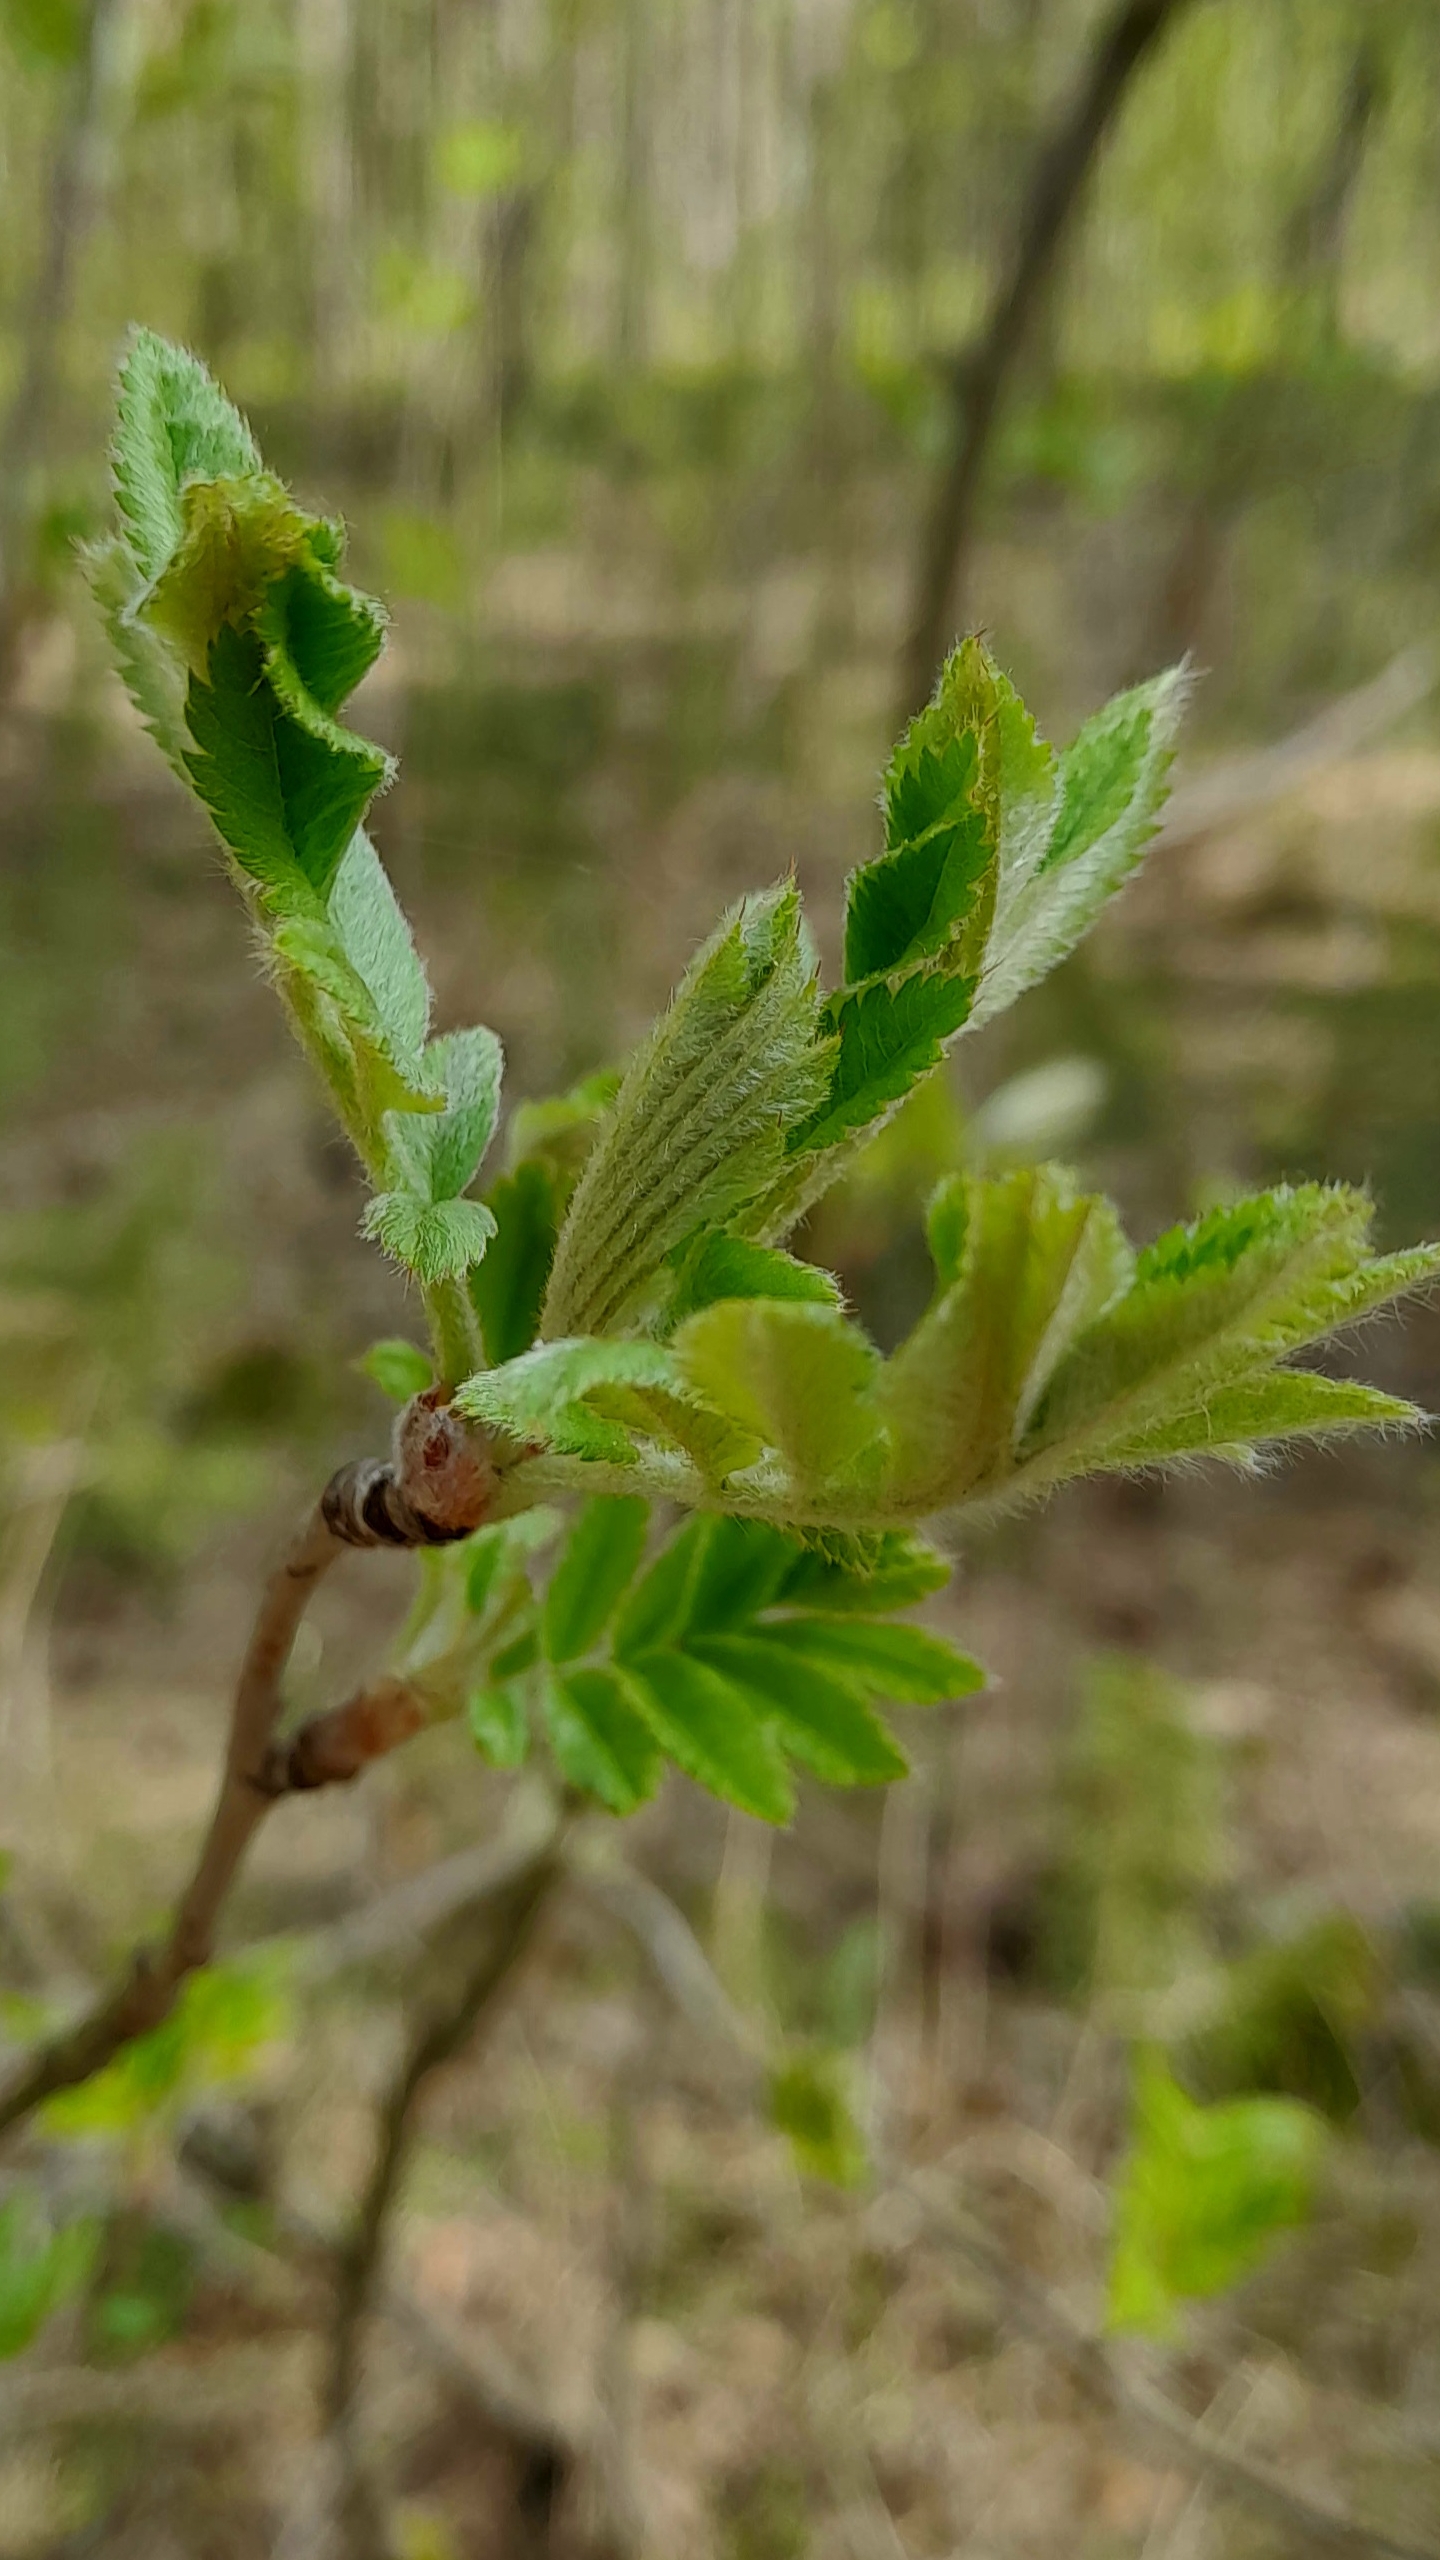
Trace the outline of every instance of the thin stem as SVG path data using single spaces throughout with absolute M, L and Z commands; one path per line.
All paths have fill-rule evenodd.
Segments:
M 77 2022 L 29 2054 L 0 2093 L 0 2134 L 24 2119 L 53 2094 L 91 2078 L 126 2045 L 164 2022 L 186 1977 L 210 1960 L 221 1910 L 252 1837 L 277 1799 L 292 1788 L 342 1781 L 417 1730 L 424 1711 L 400 1682 L 382 1683 L 316 1721 L 279 1757 L 270 1749 L 281 1702 L 281 1680 L 299 1624 L 320 1580 L 347 1547 L 415 1547 L 463 1538 L 485 1515 L 491 1477 L 474 1457 L 462 1426 L 419 1400 L 400 1417 L 393 1460 L 355 1462 L 338 1471 L 265 1587 L 234 1692 L 225 1762 L 207 1836 L 164 1943 L 137 1951 L 123 1979 Z
M 440 1385 L 451 1391 L 486 1365 L 478 1322 L 463 1279 L 454 1279 L 433 1284 L 424 1290 L 424 1303 L 432 1337 Z
M 263 1820 L 271 1802 L 260 1782 L 280 1699 L 280 1681 L 301 1619 L 321 1578 L 342 1551 L 342 1543 L 317 1505 L 265 1587 L 235 1689 L 225 1763 L 208 1832 L 164 1944 L 138 1950 L 122 1982 L 74 2025 L 43 2045 L 27 2059 L 0 2096 L 0 2133 L 19 2122 L 49 2097 L 92 2076 L 128 2043 L 159 2025 L 169 2013 L 185 1977 L 210 1959 L 219 1913 L 253 1834 Z
M 435 2006 L 416 2023 L 399 2069 L 382 2105 L 374 2162 L 349 2244 L 341 2255 L 326 2398 L 329 2423 L 342 2442 L 349 2440 L 364 2330 L 380 2275 L 386 2226 L 408 2158 L 418 2103 L 432 2075 L 456 2056 L 501 1991 L 529 1945 L 537 1919 L 563 1868 L 558 1827 L 538 1846 L 498 1893 L 489 1892 L 473 1910 L 483 1929 L 482 1945 L 448 2002 Z

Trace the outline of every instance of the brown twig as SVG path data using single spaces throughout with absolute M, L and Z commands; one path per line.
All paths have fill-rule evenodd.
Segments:
M 398 1419 L 391 1459 L 359 1462 L 340 1469 L 266 1585 L 235 1688 L 225 1762 L 211 1822 L 196 1865 L 162 1946 L 138 1949 L 123 1980 L 75 2023 L 28 2055 L 0 2094 L 0 2133 L 19 2123 L 50 2096 L 89 2078 L 127 2044 L 164 2022 L 186 1977 L 210 1960 L 220 1913 L 252 1837 L 279 1796 L 293 1788 L 343 1780 L 417 1730 L 424 1713 L 398 1683 L 384 1683 L 315 1721 L 277 1758 L 270 1745 L 281 1702 L 281 1680 L 299 1624 L 319 1581 L 345 1548 L 444 1544 L 466 1536 L 486 1517 L 497 1483 L 485 1440 L 429 1393 L 408 1405 Z
M 249 1843 L 272 1801 L 258 1784 L 279 1704 L 280 1680 L 301 1618 L 320 1579 L 340 1552 L 340 1544 L 318 1506 L 266 1585 L 236 1685 L 225 1765 L 207 1836 L 163 1946 L 138 1950 L 122 1982 L 77 2022 L 32 2053 L 0 2095 L 0 2132 L 19 2122 L 51 2095 L 88 2079 L 129 2042 L 153 2029 L 165 2019 L 185 1978 L 211 1956 L 218 1915 Z
M 353 2428 L 364 2330 L 381 2274 L 386 2228 L 409 2151 L 418 2103 L 432 2075 L 457 2055 L 505 1985 L 528 1946 L 538 1916 L 563 1867 L 558 1829 L 532 1851 L 499 1890 L 487 1893 L 475 1914 L 483 1929 L 482 1946 L 448 2000 L 435 2002 L 418 2020 L 381 2109 L 374 2162 L 349 2242 L 341 2249 L 325 2403 L 329 2430 L 343 2454 L 348 2527 L 359 2549 L 383 2549 L 373 2495 L 357 2459 Z

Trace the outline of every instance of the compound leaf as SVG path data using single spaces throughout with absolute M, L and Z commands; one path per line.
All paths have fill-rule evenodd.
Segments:
M 604 1631 L 622 1595 L 632 1581 L 644 1551 L 650 1507 L 637 1497 L 591 1497 L 578 1513 L 548 1586 L 541 1622 L 543 1648 L 552 1662 L 566 1664 L 589 1652 Z
M 856 1688 L 898 1703 L 929 1705 L 943 1703 L 975 1693 L 984 1686 L 985 1675 L 973 1661 L 926 1628 L 867 1619 L 792 1616 L 766 1623 L 766 1640 L 787 1654 L 824 1668 Z
M 561 1773 L 573 1784 L 597 1796 L 614 1814 L 627 1815 L 656 1791 L 663 1765 L 661 1752 L 627 1678 L 613 1667 L 583 1667 L 564 1672 L 548 1666 L 542 1676 L 540 1694 L 545 1724 Z
M 1255 1195 L 1163 1236 L 1138 1259 L 1132 1287 L 1066 1353 L 1041 1398 L 1026 1442 L 1025 1456 L 1043 1452 L 1048 1467 L 1076 1473 L 1190 1414 L 1197 1436 L 1189 1445 L 1207 1446 L 1206 1409 L 1221 1389 L 1272 1368 L 1282 1356 L 1439 1272 L 1440 1254 L 1429 1248 L 1367 1264 L 1365 1250 L 1371 1211 L 1364 1195 L 1343 1188 L 1308 1185 Z
M 743 1690 L 786 1752 L 827 1783 L 843 1785 L 885 1784 L 907 1774 L 908 1765 L 890 1734 L 853 1685 L 829 1672 L 821 1663 L 772 1640 L 781 1629 L 767 1629 L 764 1634 L 697 1636 L 694 1652 Z
M 657 1649 L 634 1654 L 627 1665 L 634 1700 L 663 1749 L 682 1769 L 715 1794 L 766 1821 L 785 1825 L 794 1811 L 794 1794 L 781 1753 L 743 1691 L 702 1660 L 679 1650 Z

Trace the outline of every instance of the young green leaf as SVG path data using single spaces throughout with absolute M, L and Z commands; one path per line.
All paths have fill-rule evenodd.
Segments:
M 891 1438 L 890 1478 L 898 1504 L 917 1512 L 934 1511 L 1010 1474 L 1018 1430 L 1067 1343 L 1123 1289 L 1131 1259 L 1107 1202 L 1078 1194 L 1066 1175 L 1048 1167 L 982 1180 L 957 1181 L 932 1207 L 931 1233 L 943 1286 L 933 1306 L 883 1371 L 876 1398 Z
M 709 1229 L 691 1239 L 674 1259 L 674 1278 L 664 1320 L 670 1329 L 707 1306 L 729 1299 L 776 1298 L 839 1306 L 841 1294 L 833 1275 L 780 1251 L 765 1248 L 718 1229 Z
M 434 1375 L 433 1364 L 427 1354 L 404 1338 L 393 1337 L 375 1342 L 355 1365 L 394 1402 L 403 1405 L 432 1384 Z
M 1119 2180 L 1109 2291 L 1110 2327 L 1168 2338 L 1177 2332 L 1179 2303 L 1224 2292 L 1250 2272 L 1282 2233 L 1307 2218 L 1326 2141 L 1325 2121 L 1308 2108 L 1284 2099 L 1250 2098 L 1202 2108 L 1189 2099 L 1156 2056 L 1142 2056 L 1136 2068 L 1133 2141 Z
M 1210 1455 L 1226 1457 L 1248 1469 L 1257 1465 L 1257 1446 L 1295 1438 L 1317 1439 L 1360 1429 L 1422 1429 L 1428 1418 L 1411 1403 L 1355 1382 L 1333 1380 L 1310 1373 L 1279 1369 L 1257 1379 L 1217 1389 L 1204 1402 L 1130 1437 L 1107 1444 L 1106 1463 L 1112 1467 L 1148 1466 L 1177 1456 Z
M 473 1180 L 492 1137 L 499 1104 L 503 1059 L 500 1044 L 494 1033 L 480 1026 L 432 1041 L 424 1055 L 425 1077 L 444 1098 L 444 1108 L 430 1115 L 392 1114 L 385 1127 L 396 1179 L 418 1199 L 434 1205 L 456 1201 Z M 487 1236 L 494 1233 L 494 1218 L 487 1208 L 484 1213 Z
M 882 1120 L 941 1059 L 945 1045 L 965 1024 L 972 1008 L 976 981 L 939 964 L 915 968 L 894 987 L 881 979 L 854 993 L 843 992 L 829 1000 L 822 1015 L 822 1028 L 833 1035 L 839 1049 L 828 1089 L 821 1104 L 791 1133 L 789 1152 L 799 1161 L 791 1176 L 797 1194 L 808 1201 L 809 1156 L 828 1154 Z
M 561 1670 L 548 1666 L 542 1677 L 540 1693 L 545 1724 L 559 1769 L 571 1784 L 595 1795 L 615 1814 L 627 1815 L 654 1793 L 664 1764 L 645 1708 L 649 1705 L 623 1673 L 608 1665 Z
M 674 1649 L 662 1648 L 636 1653 L 625 1665 L 634 1702 L 664 1751 L 686 1772 L 713 1793 L 766 1821 L 784 1825 L 794 1812 L 794 1795 L 782 1756 L 745 1692 L 697 1657 Z
M 1190 688 L 1187 671 L 1179 667 L 1116 698 L 1088 723 L 1059 761 L 1057 810 L 1047 843 L 1002 869 L 995 919 L 973 1020 L 977 1029 L 1069 954 L 1103 907 L 1136 868 L 1157 828 L 1177 733 Z
M 692 1641 L 693 1655 L 722 1674 L 740 1690 L 786 1752 L 826 1783 L 847 1786 L 884 1784 L 906 1775 L 908 1765 L 890 1734 L 851 1681 L 835 1675 L 810 1653 L 792 1651 L 785 1642 L 783 1624 L 747 1635 L 697 1635 Z
M 952 725 L 946 704 L 937 702 L 918 718 L 897 750 L 886 780 L 886 852 L 853 873 L 848 888 L 844 961 L 846 984 L 854 985 L 942 951 L 973 916 L 994 857 L 994 831 L 981 787 L 982 733 L 977 725 Z
M 378 1023 L 396 1058 L 413 1066 L 424 1050 L 430 1015 L 430 989 L 408 925 L 380 859 L 363 829 L 357 829 L 351 838 L 335 878 L 329 901 L 329 919 L 344 957 L 368 992 Z
M 602 1634 L 623 1594 L 635 1576 L 644 1550 L 649 1516 L 648 1504 L 636 1498 L 598 1496 L 581 1507 L 549 1584 L 541 1619 L 542 1644 L 550 1661 L 565 1665 L 590 1651 Z
M 545 1337 L 614 1331 L 639 1304 L 669 1255 L 696 1230 L 733 1221 L 767 1188 L 782 1167 L 785 1132 L 815 1107 L 826 1082 L 829 1055 L 817 1036 L 816 994 L 802 937 L 798 894 L 791 885 L 743 903 L 697 956 L 670 1006 L 629 1066 L 607 1123 L 586 1163 L 559 1238 L 542 1319 Z
M 686 1522 L 668 1541 L 628 1595 L 618 1615 L 613 1638 L 615 1655 L 622 1660 L 680 1640 L 691 1626 L 707 1552 L 718 1527 L 711 1516 L 699 1515 Z
M 884 1531 L 859 1540 L 833 1536 L 821 1547 L 808 1544 L 796 1549 L 785 1539 L 792 1560 L 774 1595 L 780 1602 L 810 1611 L 881 1616 L 909 1607 L 945 1587 L 953 1570 L 949 1559 L 924 1541 L 905 1531 Z
M 177 547 L 182 534 L 181 493 L 188 481 L 240 477 L 262 470 L 261 458 L 244 420 L 196 359 L 149 330 L 137 329 L 131 335 L 119 370 L 116 423 L 111 458 L 117 508 L 141 580 L 155 581 Z
M 487 1683 L 473 1689 L 466 1700 L 466 1720 L 472 1739 L 488 1761 L 497 1768 L 512 1769 L 522 1765 L 527 1755 L 530 1737 L 523 1696 L 518 1685 L 509 1686 Z
M 493 1184 L 484 1197 L 496 1229 L 482 1261 L 471 1269 L 467 1285 L 481 1325 L 487 1359 L 496 1367 L 517 1358 L 534 1344 L 559 1229 L 560 1200 L 554 1175 L 542 1162 L 528 1160 Z
M 881 1364 L 870 1342 L 833 1307 L 771 1299 L 725 1300 L 692 1317 L 674 1338 L 674 1354 L 684 1376 L 706 1400 L 780 1453 L 797 1488 L 807 1490 L 854 1466 L 876 1443 L 879 1425 L 867 1397 Z
M 969 1696 L 984 1687 L 985 1675 L 973 1661 L 926 1628 L 866 1619 L 795 1615 L 766 1622 L 766 1640 L 784 1655 L 827 1670 L 859 1689 L 898 1703 L 933 1705 Z
M 490 1213 L 481 1202 L 457 1199 L 427 1201 L 408 1190 L 377 1194 L 366 1207 L 361 1230 L 425 1285 L 461 1277 L 483 1255 L 495 1225 Z
M 1163 1236 L 1139 1258 L 1132 1285 L 1062 1358 L 1035 1410 L 1023 1451 L 1027 1460 L 1039 1459 L 1048 1478 L 1126 1459 L 1110 1455 L 1160 1435 L 1176 1450 L 1240 1436 L 1228 1425 L 1213 1434 L 1206 1416 L 1221 1391 L 1272 1372 L 1277 1359 L 1440 1272 L 1440 1253 L 1427 1248 L 1372 1264 L 1364 1255 L 1371 1211 L 1363 1194 L 1309 1185 L 1256 1195 Z M 1176 1436 L 1183 1418 L 1190 1437 Z
M 500 1369 L 479 1374 L 462 1385 L 455 1398 L 457 1409 L 472 1418 L 510 1432 L 518 1440 L 584 1458 L 626 1464 L 635 1455 L 629 1432 L 595 1412 L 587 1400 L 593 1390 L 626 1385 L 684 1388 L 671 1355 L 659 1345 L 644 1342 L 562 1341 L 545 1342 Z

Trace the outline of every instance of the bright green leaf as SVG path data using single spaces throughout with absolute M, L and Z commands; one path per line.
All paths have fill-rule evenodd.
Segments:
M 483 1261 L 472 1269 L 469 1280 L 470 1293 L 481 1322 L 487 1356 L 497 1367 L 518 1357 L 534 1344 L 559 1227 L 560 1206 L 555 1176 L 539 1161 L 524 1161 L 511 1173 L 500 1178 L 484 1196 L 497 1227 Z
M 878 1426 L 867 1396 L 879 1368 L 878 1356 L 863 1335 L 832 1307 L 764 1299 L 723 1301 L 690 1319 L 675 1337 L 673 1348 L 684 1375 L 705 1399 L 780 1452 L 798 1486 L 810 1487 L 853 1465 L 876 1440 Z
M 627 1665 L 634 1700 L 663 1749 L 680 1767 L 713 1793 L 768 1822 L 785 1825 L 794 1811 L 794 1795 L 781 1754 L 743 1692 L 705 1663 L 678 1651 L 659 1649 L 636 1654 Z
M 361 1230 L 426 1285 L 461 1276 L 482 1257 L 495 1226 L 490 1214 L 481 1202 L 460 1199 L 424 1200 L 410 1192 L 393 1191 L 377 1195 L 367 1204 Z
M 355 1365 L 395 1402 L 402 1405 L 433 1384 L 434 1370 L 430 1357 L 407 1339 L 392 1337 L 375 1342 Z
M 1202 2108 L 1186 2097 L 1157 2057 L 1145 2056 L 1137 2063 L 1133 2139 L 1118 2182 L 1109 2292 L 1110 2326 L 1163 2337 L 1176 2333 L 1179 2302 L 1223 2293 L 1247 2275 L 1284 2231 L 1307 2218 L 1327 2137 L 1323 2119 L 1293 2101 L 1255 2097 Z
M 640 1564 L 646 1538 L 650 1507 L 639 1498 L 598 1496 L 580 1509 L 549 1583 L 541 1619 L 543 1649 L 553 1662 L 565 1664 L 589 1652 L 599 1639 Z
M 518 1687 L 486 1683 L 471 1692 L 466 1703 L 466 1719 L 473 1741 L 493 1766 L 513 1770 L 524 1762 L 529 1746 L 529 1727 L 522 1695 Z
M 840 1303 L 840 1288 L 831 1274 L 782 1252 L 759 1246 L 712 1228 L 693 1238 L 676 1259 L 675 1278 L 665 1319 L 672 1327 L 705 1307 L 724 1300 L 762 1297 L 815 1302 L 835 1306 Z
M 741 905 L 697 956 L 669 1008 L 631 1060 L 607 1123 L 585 1165 L 559 1239 L 541 1325 L 547 1337 L 613 1331 L 642 1298 L 668 1256 L 696 1229 L 726 1224 L 759 1198 L 783 1166 L 784 1132 L 814 1108 L 828 1079 L 828 1052 L 817 1043 L 816 996 L 802 937 L 798 894 L 791 885 Z
M 786 1752 L 828 1783 L 849 1786 L 888 1783 L 907 1774 L 907 1762 L 884 1726 L 860 1696 L 854 1683 L 833 1676 L 819 1660 L 771 1640 L 780 1630 L 767 1627 L 748 1635 L 699 1635 L 692 1640 L 694 1654 L 743 1690 Z
M 541 1683 L 541 1704 L 559 1770 L 571 1783 L 595 1795 L 616 1814 L 628 1814 L 655 1792 L 663 1764 L 648 1720 L 637 1708 L 642 1703 L 623 1674 L 610 1667 L 584 1667 L 565 1672 L 547 1667 Z

